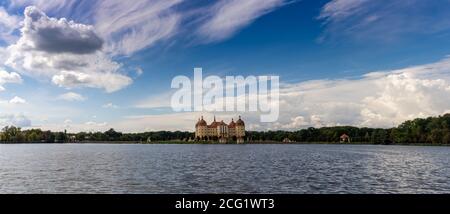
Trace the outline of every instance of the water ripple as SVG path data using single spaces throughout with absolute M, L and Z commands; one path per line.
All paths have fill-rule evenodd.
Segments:
M 327 145 L 102 145 L 71 145 L 0 145 L 0 193 L 340 193 L 450 193 L 450 171 L 449 167 L 450 147 L 431 147 Z

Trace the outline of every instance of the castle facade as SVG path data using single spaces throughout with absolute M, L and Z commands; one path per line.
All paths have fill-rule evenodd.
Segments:
M 225 143 L 231 141 L 235 141 L 238 143 L 244 143 L 245 133 L 245 124 L 239 115 L 239 119 L 235 122 L 233 118 L 229 124 L 227 124 L 222 120 L 221 122 L 217 122 L 215 116 L 213 121 L 209 126 L 202 116 L 200 119 L 199 119 L 195 126 L 195 139 L 198 140 L 219 141 L 221 143 Z

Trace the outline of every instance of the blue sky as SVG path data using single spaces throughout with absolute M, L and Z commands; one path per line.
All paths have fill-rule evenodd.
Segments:
M 111 127 L 128 132 L 152 130 L 192 130 L 192 125 L 200 114 L 210 118 L 216 113 L 204 112 L 173 113 L 163 102 L 170 98 L 170 81 L 177 75 L 193 76 L 193 67 L 202 67 L 206 75 L 279 75 L 283 86 L 281 101 L 288 102 L 282 105 L 279 122 L 260 125 L 253 114 L 244 114 L 250 128 L 255 130 L 278 129 L 297 129 L 312 126 L 346 125 L 380 127 L 389 127 L 408 119 L 442 114 L 450 111 L 450 88 L 448 58 L 450 51 L 450 2 L 446 0 L 427 1 L 349 0 L 306 0 L 300 1 L 267 0 L 227 1 L 139 0 L 126 6 L 122 1 L 32 0 L 2 0 L 0 6 L 0 87 L 0 119 L 0 125 L 18 125 L 27 128 L 78 131 L 104 130 Z M 218 114 L 227 120 L 236 114 Z

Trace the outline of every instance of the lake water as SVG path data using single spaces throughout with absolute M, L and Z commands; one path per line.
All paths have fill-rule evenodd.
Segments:
M 94 144 L 43 145 L 0 145 L 0 193 L 450 193 L 450 147 L 427 147 L 348 145 L 116 145 Z

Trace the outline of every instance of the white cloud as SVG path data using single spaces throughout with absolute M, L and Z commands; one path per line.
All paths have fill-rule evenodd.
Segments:
M 183 2 L 182 0 L 156 0 L 152 1 L 144 0 L 135 0 L 132 5 L 128 2 L 120 0 L 110 0 L 108 1 L 99 1 L 95 10 L 94 17 L 96 29 L 108 42 L 108 50 L 116 54 L 128 55 L 153 45 L 158 42 L 172 37 L 177 31 L 181 16 L 173 8 Z
M 25 99 L 24 99 L 20 97 L 16 96 L 10 100 L 9 103 L 12 104 L 17 105 L 21 104 L 25 104 L 27 103 Z
M 26 117 L 25 115 L 21 114 L 0 114 L 0 126 L 7 126 L 26 127 L 30 127 L 31 125 L 31 120 Z
M 283 125 L 283 128 L 288 129 L 294 129 L 300 127 L 304 127 L 310 125 L 307 121 L 303 116 L 296 116 L 298 117 L 291 118 L 291 123 L 290 123 Z
M 25 22 L 24 27 L 22 30 L 22 48 L 25 50 L 43 51 L 49 53 L 62 53 L 85 54 L 93 53 L 102 48 L 103 40 L 94 32 L 94 28 L 92 26 L 76 23 L 72 21 L 68 21 L 64 18 L 58 19 L 46 17 L 46 14 L 34 7 L 29 7 L 25 9 Z
M 334 21 L 345 18 L 352 15 L 357 13 L 362 6 L 365 6 L 363 5 L 369 1 L 367 0 L 332 0 L 323 7 L 320 15 L 319 18 L 326 19 L 330 21 Z
M 63 125 L 65 129 L 71 128 L 71 124 L 74 122 L 70 119 L 66 119 L 65 121 L 64 119 L 64 124 Z
M 11 15 L 6 11 L 4 7 L 0 7 L 0 25 L 7 29 L 14 29 L 18 28 L 19 22 L 20 24 L 20 20 L 17 16 Z
M 325 21 L 325 30 L 320 40 L 340 38 L 343 37 L 352 39 L 356 41 L 365 42 L 369 40 L 380 41 L 392 41 L 399 38 L 410 37 L 413 35 L 424 35 L 446 31 L 450 29 L 450 23 L 447 21 L 450 17 L 450 2 L 446 0 L 427 1 L 417 0 L 402 1 L 380 0 L 375 1 L 363 0 L 332 0 L 324 6 L 318 18 Z
M 64 94 L 63 94 L 59 96 L 58 95 L 58 99 L 64 100 L 67 101 L 83 101 L 87 99 L 83 96 L 79 94 L 73 92 L 69 92 Z
M 9 83 L 21 83 L 22 81 L 20 75 L 14 72 L 9 73 L 3 70 L 0 70 L 0 84 Z
M 91 127 L 103 127 L 107 125 L 107 123 L 105 122 L 99 123 L 91 121 L 87 122 L 84 124 Z
M 105 104 L 101 107 L 106 108 L 116 109 L 120 107 L 112 103 L 108 103 L 106 104 Z
M 141 76 L 144 72 L 142 68 L 138 67 L 137 67 L 135 71 L 136 71 L 136 75 L 139 76 Z
M 71 71 L 63 71 L 59 74 L 52 76 L 52 82 L 57 85 L 61 87 L 72 88 L 80 87 L 103 88 L 107 92 L 112 92 L 117 91 L 127 86 L 132 83 L 132 80 L 127 76 L 115 73 L 105 72 L 107 73 L 83 73 Z
M 208 12 L 208 16 L 207 20 L 199 29 L 199 34 L 206 38 L 206 42 L 217 41 L 229 38 L 242 28 L 250 24 L 258 18 L 266 14 L 283 5 L 284 0 L 248 0 L 244 1 L 238 0 L 220 0 Z
M 13 33 L 14 31 L 20 27 L 20 20 L 18 16 L 8 14 L 4 7 L 0 7 L 0 41 L 3 41 L 9 43 L 14 41 L 18 38 Z
M 92 26 L 74 23 L 63 18 L 57 19 L 48 17 L 41 11 L 34 7 L 27 7 L 24 12 L 25 18 L 21 38 L 14 44 L 8 47 L 9 56 L 5 64 L 20 72 L 33 77 L 39 77 L 50 78 L 54 84 L 64 88 L 86 87 L 99 88 L 103 89 L 107 92 L 113 92 L 121 89 L 132 83 L 131 78 L 119 72 L 122 65 L 113 61 L 101 50 L 102 44 L 102 40 L 95 33 Z
M 3 66 L 4 66 L 5 62 L 6 62 L 7 58 L 9 55 L 5 47 L 0 46 L 0 65 Z M 1 66 L 0 69 L 1 71 Z
M 33 5 L 35 5 L 41 8 L 45 11 L 47 11 L 56 10 L 64 13 L 70 11 L 74 5 L 79 0 L 50 0 L 52 1 L 46 0 L 10 0 L 10 6 L 11 8 L 15 8 Z
M 12 72 L 7 72 L 3 70 L 0 69 L 0 91 L 4 91 L 5 90 L 3 86 L 4 84 L 9 83 L 20 83 L 22 82 L 22 78 L 21 77 L 18 73 Z

